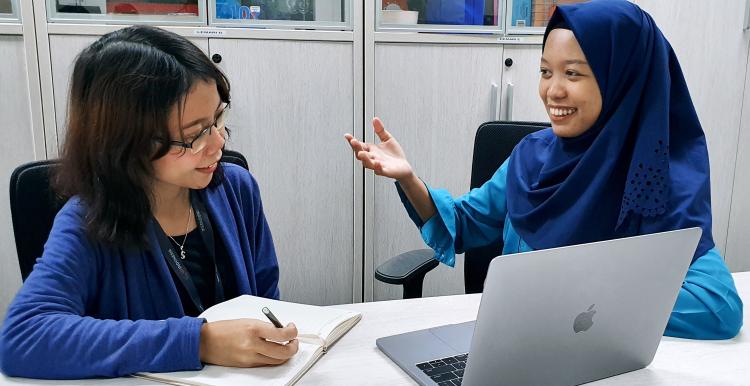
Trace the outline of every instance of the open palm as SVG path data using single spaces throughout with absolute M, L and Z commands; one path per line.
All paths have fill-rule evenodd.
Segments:
M 377 117 L 373 119 L 373 128 L 381 143 L 375 144 L 361 142 L 355 138 L 350 134 L 345 134 L 345 137 L 355 154 L 356 158 L 362 162 L 363 166 L 374 171 L 378 175 L 384 176 L 400 180 L 412 175 L 413 171 L 401 147 L 394 137 L 385 129 L 381 120 Z

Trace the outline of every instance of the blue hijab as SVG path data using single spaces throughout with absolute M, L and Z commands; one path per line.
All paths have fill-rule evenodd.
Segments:
M 651 17 L 634 4 L 621 0 L 596 0 L 586 3 L 558 6 L 551 19 L 544 39 L 555 26 L 563 25 L 574 33 L 598 82 L 602 99 L 602 112 L 590 130 L 575 138 L 559 138 L 549 129 L 532 134 L 521 141 L 511 154 L 507 176 L 508 214 L 517 233 L 535 250 L 698 226 L 704 231 L 693 259 L 701 256 L 712 248 L 709 164 L 705 137 L 694 108 L 679 64 L 672 48 Z

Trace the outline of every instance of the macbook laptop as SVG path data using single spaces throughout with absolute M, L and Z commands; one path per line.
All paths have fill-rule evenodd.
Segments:
M 476 321 L 427 329 L 377 339 L 377 347 L 421 385 L 439 386 L 534 385 L 576 385 L 643 368 L 652 361 L 701 235 L 700 227 L 503 256 L 494 259 L 490 264 Z

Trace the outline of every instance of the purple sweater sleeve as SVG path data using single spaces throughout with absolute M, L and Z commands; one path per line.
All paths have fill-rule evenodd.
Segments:
M 100 294 L 97 285 L 108 286 L 98 276 L 96 255 L 104 249 L 92 244 L 86 236 L 81 215 L 75 205 L 68 205 L 58 214 L 43 254 L 10 306 L 0 334 L 0 363 L 3 373 L 10 376 L 57 379 L 100 377 L 115 377 L 142 371 L 161 372 L 201 368 L 198 352 L 202 319 L 187 317 L 158 320 L 103 320 L 86 315 L 86 305 Z

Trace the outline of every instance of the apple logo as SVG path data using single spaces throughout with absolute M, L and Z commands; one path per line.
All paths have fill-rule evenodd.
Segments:
M 589 329 L 593 324 L 593 317 L 596 312 L 597 311 L 593 309 L 596 304 L 592 304 L 587 311 L 578 314 L 574 321 L 573 329 L 575 333 L 583 332 Z

